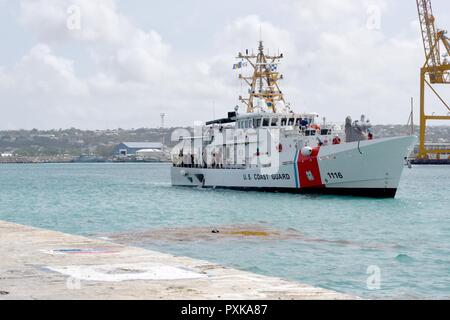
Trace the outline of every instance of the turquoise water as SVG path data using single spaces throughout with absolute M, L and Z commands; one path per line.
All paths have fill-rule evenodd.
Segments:
M 41 165 L 0 165 L 0 219 L 81 235 L 102 235 L 113 232 L 128 232 L 169 227 L 216 227 L 239 224 L 258 224 L 278 230 L 296 229 L 303 234 L 303 239 L 270 240 L 250 239 L 229 239 L 221 241 L 157 241 L 152 244 L 140 244 L 153 249 L 208 260 L 245 270 L 296 280 L 313 285 L 370 298 L 450 298 L 450 167 L 417 167 L 406 169 L 397 198 L 385 200 L 328 196 L 313 196 L 175 188 L 170 186 L 168 164 L 45 164 Z M 369 290 L 366 283 L 368 266 L 376 266 L 381 270 L 380 290 Z

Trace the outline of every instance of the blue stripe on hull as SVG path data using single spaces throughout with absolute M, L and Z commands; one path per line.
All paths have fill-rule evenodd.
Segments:
M 294 165 L 295 181 L 296 186 L 297 190 L 299 188 L 298 175 L 298 158 L 299 152 L 297 149 L 296 154 L 294 160 Z

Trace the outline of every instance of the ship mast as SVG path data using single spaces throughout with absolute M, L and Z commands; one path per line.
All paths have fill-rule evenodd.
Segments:
M 239 97 L 240 101 L 247 106 L 247 113 L 253 113 L 256 107 L 264 107 L 261 103 L 265 104 L 268 109 L 274 113 L 277 112 L 276 106 L 278 102 L 282 102 L 285 104 L 284 96 L 279 86 L 278 81 L 283 79 L 283 75 L 278 72 L 278 65 L 284 54 L 275 55 L 271 56 L 264 53 L 263 41 L 259 41 L 258 54 L 249 54 L 247 49 L 245 54 L 239 53 L 237 59 L 244 60 L 253 68 L 253 76 L 244 76 L 239 73 L 239 79 L 243 80 L 249 87 L 249 98 Z

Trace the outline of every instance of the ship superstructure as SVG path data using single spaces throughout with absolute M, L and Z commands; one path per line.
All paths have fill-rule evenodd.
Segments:
M 279 81 L 284 78 L 278 69 L 284 54 L 271 55 L 265 54 L 263 42 L 260 41 L 257 54 L 239 53 L 236 68 L 246 66 L 252 68 L 252 75 L 238 75 L 248 86 L 248 97 L 238 97 L 246 112 L 241 114 L 238 107 L 225 118 L 208 121 L 205 126 L 196 127 L 192 136 L 183 138 L 172 151 L 173 166 L 171 170 L 172 185 L 179 186 L 226 188 L 244 190 L 271 191 L 299 193 L 321 193 L 381 197 L 395 197 L 406 156 L 416 140 L 413 136 L 382 139 L 374 139 L 369 121 L 364 118 L 354 122 L 347 117 L 345 125 L 328 123 L 316 113 L 299 113 L 293 111 L 280 88 Z

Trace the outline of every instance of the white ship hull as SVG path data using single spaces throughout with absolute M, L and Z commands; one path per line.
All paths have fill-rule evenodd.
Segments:
M 395 197 L 407 155 L 415 142 L 416 136 L 389 138 L 324 146 L 315 149 L 311 156 L 303 156 L 300 150 L 294 149 L 284 151 L 283 160 L 292 159 L 283 162 L 274 170 L 269 170 L 260 166 L 253 166 L 239 169 L 209 168 L 182 166 L 175 166 L 171 168 L 171 175 L 172 185 L 177 186 L 215 188 L 225 188 L 243 190 L 270 191 L 278 192 L 340 194 L 371 197 L 390 198 Z

